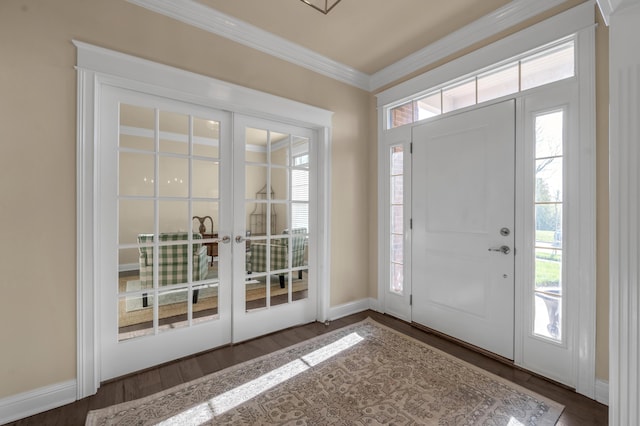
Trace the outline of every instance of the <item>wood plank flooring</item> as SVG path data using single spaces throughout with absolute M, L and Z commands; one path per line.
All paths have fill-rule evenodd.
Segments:
M 369 316 L 377 321 L 473 364 L 565 405 L 565 409 L 557 424 L 563 426 L 573 426 L 606 425 L 608 421 L 608 410 L 606 406 L 577 394 L 573 391 L 511 366 L 433 334 L 419 329 L 399 320 L 371 311 L 366 311 L 331 322 L 328 326 L 321 323 L 314 323 L 292 328 L 236 345 L 228 346 L 189 357 L 105 383 L 100 388 L 97 394 L 68 405 L 11 423 L 16 426 L 47 425 L 83 425 L 88 411 L 143 397 L 222 369 L 303 341 L 316 336 L 359 321 Z

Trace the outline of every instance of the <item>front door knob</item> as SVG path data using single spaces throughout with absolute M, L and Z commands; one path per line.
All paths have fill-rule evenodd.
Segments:
M 511 250 L 508 246 L 504 245 L 500 246 L 502 247 L 496 248 L 489 248 L 488 250 L 490 251 L 501 252 L 506 255 L 510 253 Z

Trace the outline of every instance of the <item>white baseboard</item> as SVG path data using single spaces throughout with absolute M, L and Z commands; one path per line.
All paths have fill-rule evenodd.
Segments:
M 595 388 L 595 397 L 596 401 L 608 406 L 609 404 L 609 385 L 608 381 L 600 380 L 596 379 Z
M 369 309 L 373 309 L 373 306 L 377 306 L 377 299 L 367 298 L 356 301 L 333 307 L 330 307 L 329 312 L 329 320 L 335 320 L 346 316 L 364 311 Z
M 75 379 L 69 381 L 47 386 L 0 399 L 0 425 L 28 417 L 76 401 L 77 391 L 77 384 Z

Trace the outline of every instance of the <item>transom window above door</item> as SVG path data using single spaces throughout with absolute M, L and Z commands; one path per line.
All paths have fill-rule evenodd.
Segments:
M 412 97 L 387 106 L 385 128 L 389 129 L 413 123 L 456 110 L 565 79 L 575 76 L 575 38 L 571 36 L 490 66 L 469 75 L 445 83 L 437 87 L 428 89 Z

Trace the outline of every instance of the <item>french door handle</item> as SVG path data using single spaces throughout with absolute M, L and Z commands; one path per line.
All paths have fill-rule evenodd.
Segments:
M 508 246 L 504 245 L 500 246 L 502 247 L 494 248 L 489 248 L 488 250 L 490 251 L 501 252 L 506 255 L 510 253 L 511 250 Z
M 235 237 L 235 242 L 237 243 L 241 243 L 245 241 L 246 240 L 243 236 L 239 235 Z
M 223 243 L 228 244 L 231 240 L 230 236 L 226 235 L 225 236 L 224 235 L 220 241 Z

